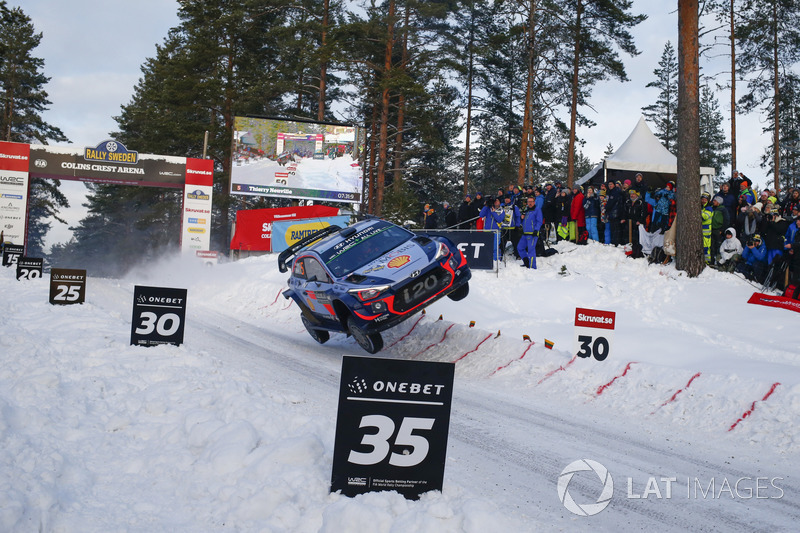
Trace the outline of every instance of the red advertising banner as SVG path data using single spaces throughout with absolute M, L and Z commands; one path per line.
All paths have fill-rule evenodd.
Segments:
M 605 329 L 614 330 L 615 318 L 615 312 L 581 308 L 576 308 L 575 321 L 575 327 L 584 327 Z
M 335 207 L 321 206 L 298 206 L 298 207 L 246 210 L 238 211 L 236 217 L 236 229 L 230 244 L 230 249 L 237 250 L 260 251 L 271 251 L 272 223 L 280 220 L 305 219 L 326 217 L 338 215 L 339 209 Z
M 185 182 L 187 186 L 192 185 L 213 186 L 213 160 L 208 159 L 186 158 L 186 178 Z
M 800 312 L 800 301 L 788 297 L 771 295 L 755 292 L 748 301 L 748 303 L 790 310 L 796 312 Z
M 30 145 L 28 144 L 0 141 L 0 170 L 20 172 L 28 172 L 29 168 L 29 163 Z

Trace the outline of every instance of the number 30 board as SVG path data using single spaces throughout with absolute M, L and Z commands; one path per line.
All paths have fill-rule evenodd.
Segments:
M 347 356 L 343 358 L 332 472 L 331 492 L 340 491 L 347 496 L 376 491 L 396 491 L 410 499 L 418 499 L 423 492 L 442 489 L 455 367 L 452 363 L 428 362 Z
M 580 308 L 576 308 L 575 321 L 575 353 L 578 357 L 585 358 L 593 357 L 598 361 L 603 361 L 608 357 L 611 350 L 615 325 L 615 312 Z
M 131 345 L 152 346 L 163 344 L 170 344 L 179 345 L 183 343 L 187 289 L 135 286 L 131 334 Z

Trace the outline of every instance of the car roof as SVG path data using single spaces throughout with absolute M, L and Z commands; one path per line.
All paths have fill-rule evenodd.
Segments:
M 394 225 L 382 219 L 369 219 L 354 223 L 338 232 L 326 237 L 307 248 L 318 253 L 326 251 L 345 241 L 365 229 L 375 226 L 379 226 Z

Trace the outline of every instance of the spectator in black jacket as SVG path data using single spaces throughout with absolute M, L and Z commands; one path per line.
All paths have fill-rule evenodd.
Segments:
M 625 200 L 621 192 L 614 181 L 607 182 L 607 192 L 606 215 L 610 228 L 611 244 L 616 245 L 623 244 L 622 230 L 620 222 L 624 214 L 624 204 Z
M 458 223 L 457 213 L 451 208 L 449 202 L 445 201 L 443 203 L 443 208 L 445 223 L 445 228 L 450 229 L 455 229 Z
M 459 229 L 474 229 L 478 215 L 479 211 L 479 206 L 477 205 L 477 201 L 473 201 L 471 194 L 466 194 L 464 200 L 458 210 L 458 215 Z

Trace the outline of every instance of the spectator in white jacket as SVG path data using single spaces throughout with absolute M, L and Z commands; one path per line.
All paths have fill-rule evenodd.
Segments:
M 721 269 L 728 271 L 733 271 L 742 254 L 743 250 L 742 244 L 736 237 L 736 229 L 730 226 L 725 232 L 725 238 L 719 248 L 720 256 L 718 263 Z

